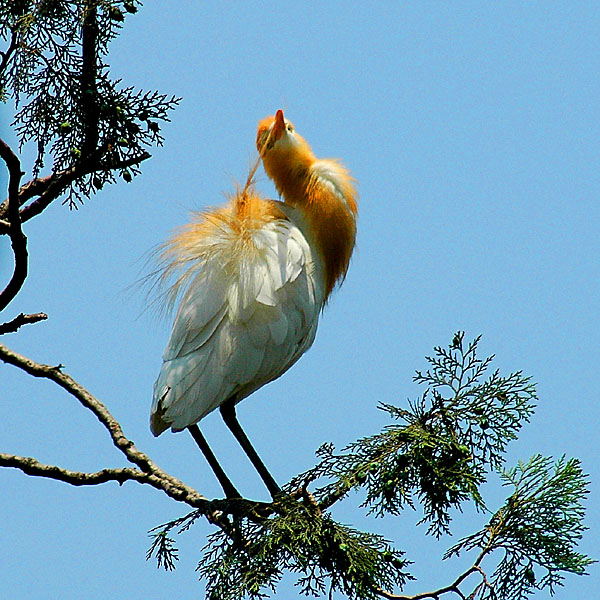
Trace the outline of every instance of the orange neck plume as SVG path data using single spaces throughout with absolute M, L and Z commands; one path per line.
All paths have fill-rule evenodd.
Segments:
M 357 196 L 352 177 L 346 168 L 337 161 L 330 159 L 317 159 L 309 146 L 302 137 L 294 133 L 294 139 L 261 152 L 265 171 L 274 182 L 285 203 L 301 210 L 310 228 L 310 233 L 314 238 L 315 245 L 323 260 L 325 268 L 325 299 L 329 296 L 336 284 L 344 279 L 354 247 L 356 234 Z M 261 127 L 264 122 L 259 127 L 259 140 L 261 137 Z

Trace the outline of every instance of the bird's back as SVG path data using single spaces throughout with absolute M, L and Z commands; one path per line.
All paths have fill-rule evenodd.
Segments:
M 182 298 L 163 359 L 163 365 L 155 385 L 150 428 L 157 436 L 169 427 L 177 431 L 197 422 L 228 399 L 240 400 L 286 371 L 312 344 L 324 299 L 325 279 L 322 261 L 311 248 L 301 214 L 292 207 L 245 192 L 242 199 L 239 194 L 226 207 L 205 213 L 171 239 L 164 253 L 167 275 L 176 275 L 175 293 L 182 288 Z

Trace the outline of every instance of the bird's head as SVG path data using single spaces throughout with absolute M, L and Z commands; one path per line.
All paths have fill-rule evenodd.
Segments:
M 289 148 L 297 145 L 302 138 L 296 133 L 293 124 L 285 118 L 282 110 L 280 108 L 273 117 L 273 115 L 267 117 L 260 121 L 257 133 L 257 148 L 262 156 L 276 148 L 282 150 L 287 147 Z
M 282 168 L 296 168 L 303 165 L 308 166 L 316 159 L 309 145 L 303 137 L 297 133 L 292 123 L 285 118 L 282 110 L 278 110 L 274 116 L 268 116 L 259 123 L 256 142 L 258 151 L 262 158 L 265 169 L 271 177 Z

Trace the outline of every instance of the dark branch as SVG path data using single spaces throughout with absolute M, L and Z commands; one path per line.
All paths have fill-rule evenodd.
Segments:
M 18 293 L 25 281 L 28 271 L 27 239 L 21 228 L 21 218 L 19 208 L 19 186 L 22 175 L 20 161 L 7 143 L 0 139 L 0 156 L 6 164 L 9 174 L 8 197 L 7 215 L 9 224 L 8 231 L 13 251 L 15 264 L 13 274 L 5 288 L 0 294 L 0 311 L 5 309 Z
M 96 150 L 98 143 L 98 125 L 99 111 L 97 101 L 97 85 L 98 57 L 97 48 L 98 28 L 96 2 L 88 2 L 86 6 L 82 26 L 82 66 L 80 86 L 80 102 L 83 119 L 84 137 L 82 152 L 83 157 L 89 156 Z
M 36 178 L 31 180 L 20 187 L 18 196 L 19 198 L 19 207 L 26 203 L 29 199 L 42 194 L 47 188 L 52 179 L 56 177 L 56 174 L 52 174 L 41 178 Z M 0 218 L 3 219 L 8 209 L 8 197 L 0 206 Z M 0 233 L 4 234 L 8 233 L 10 224 L 6 221 L 0 221 Z
M 144 152 L 139 155 L 112 165 L 103 165 L 99 162 L 92 162 L 79 163 L 70 168 L 60 173 L 48 183 L 46 190 L 34 201 L 21 210 L 21 217 L 23 222 L 25 222 L 41 213 L 57 198 L 62 194 L 75 179 L 100 170 L 112 170 L 138 164 L 150 157 L 150 153 Z
M 24 457 L 0 452 L 0 467 L 19 469 L 27 475 L 52 479 L 76 486 L 89 486 L 102 484 L 112 481 L 116 481 L 121 485 L 127 481 L 135 481 L 141 484 L 148 484 L 155 488 L 164 492 L 172 498 L 178 501 L 183 502 L 196 509 L 207 518 L 209 522 L 220 527 L 228 535 L 235 535 L 231 522 L 225 516 L 229 514 L 245 514 L 251 511 L 257 511 L 263 506 L 270 506 L 259 502 L 253 502 L 242 499 L 208 500 L 190 488 L 179 482 L 179 489 L 172 488 L 169 484 L 161 475 L 143 472 L 134 467 L 124 468 L 106 468 L 96 472 L 86 472 L 74 471 L 53 465 L 47 465 L 31 457 Z
M 10 321 L 0 324 L 0 335 L 17 331 L 22 325 L 34 323 L 47 319 L 47 314 L 43 313 L 26 314 L 20 313 L 19 315 Z
M 31 198 L 38 196 L 38 198 L 20 210 L 21 222 L 25 222 L 38 215 L 42 212 L 57 198 L 77 179 L 98 171 L 106 171 L 124 168 L 139 164 L 152 156 L 146 151 L 136 156 L 111 164 L 103 164 L 100 159 L 102 152 L 98 151 L 89 161 L 80 162 L 65 170 L 40 178 L 33 179 L 22 186 L 19 190 L 19 205 L 23 205 Z M 0 219 L 4 218 L 9 202 L 5 201 L 0 207 Z M 0 222 L 0 234 L 7 234 L 10 230 Z
M 0 78 L 4 73 L 9 61 L 12 55 L 18 46 L 18 33 L 16 29 L 13 29 L 11 36 L 11 41 L 9 46 L 5 52 L 0 52 L 2 56 L 2 60 L 0 62 Z

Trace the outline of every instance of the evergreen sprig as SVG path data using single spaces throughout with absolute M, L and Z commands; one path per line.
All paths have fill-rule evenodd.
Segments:
M 382 536 L 362 532 L 338 523 L 309 501 L 283 496 L 277 503 L 276 510 L 266 517 L 257 519 L 256 514 L 243 514 L 236 517 L 234 523 L 236 534 L 231 536 L 221 530 L 210 535 L 197 570 L 207 585 L 207 598 L 229 600 L 244 598 L 259 599 L 274 591 L 284 571 L 296 573 L 300 594 L 317 596 L 327 592 L 341 591 L 349 598 L 376 598 L 378 589 L 404 585 L 410 575 L 403 570 L 409 563 Z M 175 528 L 179 533 L 188 529 L 197 517 L 195 512 L 161 526 L 150 532 L 155 539 L 146 557 L 156 556 L 159 565 L 170 570 L 177 559 L 177 549 L 168 534 Z
M 175 545 L 175 540 L 167 536 L 167 531 L 162 530 L 155 533 L 151 532 L 150 534 L 153 539 L 153 542 L 146 555 L 147 560 L 155 556 L 157 561 L 158 567 L 167 570 L 175 570 L 175 564 L 179 559 L 179 555 L 177 547 Z
M 417 372 L 414 380 L 429 387 L 422 397 L 404 409 L 386 403 L 379 407 L 400 423 L 387 426 L 381 433 L 361 439 L 345 448 L 336 455 L 332 446 L 324 445 L 320 451 L 321 462 L 316 467 L 294 479 L 289 486 L 299 485 L 304 481 L 328 478 L 332 481 L 316 491 L 314 495 L 323 506 L 327 506 L 353 489 L 363 487 L 367 490 L 365 504 L 375 515 L 398 514 L 407 506 L 415 508 L 415 500 L 422 505 L 424 515 L 422 521 L 429 523 L 428 532 L 438 536 L 449 531 L 450 510 L 471 499 L 479 509 L 485 507 L 479 490 L 489 471 L 501 464 L 506 445 L 529 418 L 534 409 L 535 387 L 520 371 L 503 378 L 497 370 L 485 378 L 493 357 L 482 359 L 477 358 L 478 337 L 465 347 L 463 342 L 464 334 L 459 331 L 448 348 L 436 347 L 434 356 L 426 358 L 432 367 L 424 373 Z
M 504 461 L 503 456 L 507 443 L 516 438 L 518 431 L 534 412 L 536 397 L 535 384 L 519 370 L 503 378 L 496 369 L 487 379 L 482 380 L 494 359 L 493 355 L 483 359 L 478 359 L 477 350 L 481 335 L 464 347 L 464 332 L 457 332 L 448 348 L 435 347 L 433 357 L 426 357 L 432 368 L 423 373 L 417 370 L 414 381 L 429 386 L 440 409 L 440 415 L 473 452 L 474 460 L 480 464 L 488 464 L 492 470 L 499 469 Z
M 587 566 L 593 563 L 593 559 L 574 551 L 586 528 L 583 524 L 584 510 L 582 503 L 589 491 L 587 476 L 583 474 L 579 461 L 575 459 L 566 460 L 564 456 L 555 462 L 551 457 L 535 455 L 527 463 L 519 462 L 517 466 L 500 474 L 504 485 L 513 487 L 513 492 L 481 531 L 463 539 L 446 553 L 445 558 L 476 548 L 481 550 L 480 558 L 496 550 L 503 550 L 504 554 L 490 580 L 491 586 L 485 590 L 482 599 L 524 600 L 536 589 L 549 588 L 552 595 L 557 585 L 563 585 L 564 573 L 584 574 Z

